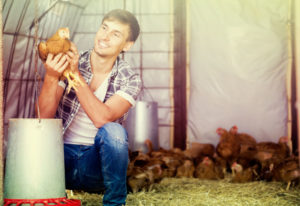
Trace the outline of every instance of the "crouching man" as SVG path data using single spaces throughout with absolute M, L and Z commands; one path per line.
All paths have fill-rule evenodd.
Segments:
M 41 118 L 61 118 L 63 122 L 66 183 L 67 189 L 78 189 L 88 191 L 97 191 L 104 189 L 103 205 L 125 205 L 127 193 L 126 184 L 126 175 L 128 163 L 128 146 L 127 133 L 121 125 L 128 110 L 134 105 L 141 88 L 141 81 L 139 75 L 130 68 L 129 64 L 119 58 L 119 54 L 130 49 L 139 35 L 140 28 L 136 19 L 129 11 L 119 9 L 111 11 L 104 16 L 102 23 L 95 37 L 94 48 L 78 53 L 76 46 L 72 43 L 71 50 L 66 54 L 59 54 L 55 56 L 49 54 L 44 65 L 46 72 L 38 103 Z M 67 80 L 59 80 L 63 72 L 68 66 L 79 76 L 83 84 L 77 86 L 75 91 L 72 87 L 71 92 L 65 92 L 68 85 Z

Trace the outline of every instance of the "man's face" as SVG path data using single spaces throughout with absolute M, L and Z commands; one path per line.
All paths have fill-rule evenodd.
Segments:
M 122 50 L 127 51 L 130 47 L 129 45 L 133 43 L 134 42 L 131 42 L 127 41 L 129 34 L 129 25 L 123 24 L 115 20 L 105 20 L 100 27 L 96 35 L 94 43 L 94 49 L 97 54 L 101 56 L 117 56 Z

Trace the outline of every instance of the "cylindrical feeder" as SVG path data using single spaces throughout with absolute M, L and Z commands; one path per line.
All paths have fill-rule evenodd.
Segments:
M 64 160 L 62 128 L 62 123 L 61 119 L 10 119 L 9 122 L 7 151 L 5 172 L 4 195 L 4 199 L 36 199 L 59 198 L 65 197 L 65 183 Z
M 145 153 L 149 151 L 145 144 L 145 140 L 150 139 L 153 145 L 153 149 L 156 150 L 159 148 L 158 137 L 158 119 L 157 102 L 137 101 L 135 107 L 130 110 L 127 119 L 125 123 L 125 127 L 128 133 L 129 147 L 132 151 L 137 151 L 137 150 L 141 151 Z

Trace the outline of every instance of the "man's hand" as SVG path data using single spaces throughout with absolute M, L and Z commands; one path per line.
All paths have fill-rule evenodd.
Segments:
M 46 61 L 44 64 L 44 66 L 46 70 L 46 75 L 53 77 L 58 78 L 62 75 L 63 71 L 66 69 L 69 64 L 68 60 L 67 59 L 67 55 L 62 55 L 64 54 L 60 53 L 54 57 L 53 54 L 49 53 L 47 57 Z
M 79 74 L 78 66 L 79 56 L 78 51 L 76 46 L 72 41 L 71 44 L 70 51 L 68 51 L 66 57 L 70 65 L 71 69 L 72 72 L 76 74 Z

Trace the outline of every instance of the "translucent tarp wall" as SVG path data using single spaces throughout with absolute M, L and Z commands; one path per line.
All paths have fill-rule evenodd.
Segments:
M 215 131 L 219 127 L 229 128 L 234 125 L 238 125 L 239 131 L 251 134 L 259 141 L 277 141 L 280 136 L 287 135 L 287 107 L 286 84 L 286 73 L 288 65 L 288 32 L 287 28 L 289 12 L 289 1 L 283 0 L 212 0 L 208 1 L 202 0 L 193 1 L 189 1 L 191 37 L 190 54 L 190 95 L 188 113 L 188 128 L 189 142 L 199 142 L 215 144 L 220 140 Z
M 159 127 L 159 133 L 160 143 L 162 147 L 169 148 L 170 132 L 172 128 L 171 121 L 173 108 L 171 95 L 170 80 L 171 73 L 170 58 L 173 54 L 172 49 L 173 32 L 171 23 L 173 13 L 171 0 L 162 1 L 156 0 L 149 1 L 131 0 L 71 0 L 67 1 L 59 0 L 2 0 L 3 13 L 2 15 L 3 19 L 4 65 L 4 77 L 5 137 L 9 118 L 25 118 L 34 117 L 34 91 L 35 68 L 34 37 L 35 27 L 34 20 L 37 16 L 39 21 L 38 36 L 38 41 L 48 39 L 59 27 L 69 27 L 71 34 L 72 41 L 76 44 L 79 50 L 89 49 L 93 47 L 94 37 L 99 27 L 104 13 L 117 8 L 124 8 L 134 13 L 137 17 L 141 26 L 141 34 L 131 51 L 122 56 L 142 75 L 144 84 L 144 91 L 140 98 L 141 100 L 158 102 Z M 39 59 L 37 69 L 40 76 L 43 77 L 44 73 L 44 69 Z

